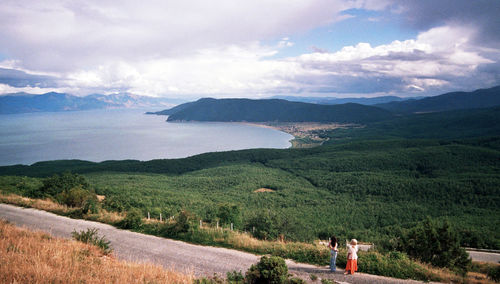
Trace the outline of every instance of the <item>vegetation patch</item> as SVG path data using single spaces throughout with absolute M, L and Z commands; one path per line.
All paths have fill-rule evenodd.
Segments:
M 275 192 L 275 190 L 267 188 L 260 188 L 254 191 L 255 193 L 270 192 Z

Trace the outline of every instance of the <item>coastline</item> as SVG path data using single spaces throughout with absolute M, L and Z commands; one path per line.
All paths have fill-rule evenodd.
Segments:
M 322 137 L 319 134 L 323 131 L 327 131 L 352 126 L 352 124 L 327 123 L 311 122 L 239 122 L 242 124 L 252 126 L 272 129 L 287 133 L 295 137 L 290 141 L 292 145 L 290 148 L 310 148 L 320 146 L 330 139 Z

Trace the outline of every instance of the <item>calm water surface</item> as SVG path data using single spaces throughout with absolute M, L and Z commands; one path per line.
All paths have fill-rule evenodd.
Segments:
M 142 110 L 99 110 L 89 111 L 0 115 L 0 165 L 29 164 L 39 161 L 66 159 L 78 159 L 94 161 L 133 159 L 140 160 L 147 160 L 165 158 L 179 158 L 207 152 L 248 149 L 253 148 L 290 148 L 291 135 L 271 129 L 257 127 L 233 123 L 166 123 L 166 116 L 144 115 Z

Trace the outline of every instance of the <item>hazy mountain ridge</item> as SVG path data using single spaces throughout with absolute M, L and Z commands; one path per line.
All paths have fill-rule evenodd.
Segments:
M 496 86 L 488 89 L 480 89 L 470 92 L 452 92 L 432 97 L 428 97 L 418 100 L 410 100 L 398 102 L 393 102 L 374 105 L 396 113 L 411 113 L 436 112 L 465 109 L 484 108 L 494 107 L 500 105 L 500 86 Z
M 169 110 L 155 113 L 156 114 L 169 114 L 168 121 L 211 121 L 228 122 L 232 121 L 261 122 L 271 121 L 292 122 L 331 122 L 354 123 L 363 123 L 369 121 L 378 121 L 391 118 L 392 114 L 388 111 L 374 107 L 351 103 L 339 105 L 322 105 L 289 101 L 276 99 L 253 100 L 249 99 L 220 99 L 204 98 L 192 103 L 181 105 Z
M 170 107 L 180 102 L 180 100 L 163 98 L 158 98 L 143 96 L 138 96 L 126 93 L 106 95 L 98 94 L 89 95 L 84 97 L 80 97 L 64 93 L 49 92 L 41 95 L 37 95 L 24 93 L 17 93 L 4 95 L 0 96 L 0 114 L 30 113 L 31 112 L 50 112 L 73 111 L 99 109 L 122 108 L 135 108 Z
M 395 101 L 401 101 L 421 99 L 425 97 L 418 97 L 404 98 L 396 96 L 365 97 L 348 98 L 326 97 L 314 97 L 292 96 L 274 96 L 270 99 L 282 99 L 290 101 L 310 103 L 321 104 L 326 104 L 330 105 L 350 103 L 355 103 L 365 105 L 374 105 L 383 103 L 387 103 Z

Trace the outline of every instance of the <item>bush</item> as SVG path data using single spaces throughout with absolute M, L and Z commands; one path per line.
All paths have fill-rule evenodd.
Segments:
M 496 282 L 500 282 L 500 265 L 496 265 L 495 267 L 492 267 L 488 269 L 487 276 L 491 279 Z
M 89 228 L 85 231 L 81 231 L 79 232 L 73 231 L 72 234 L 73 239 L 82 242 L 94 245 L 98 247 L 102 250 L 104 254 L 109 254 L 112 252 L 112 248 L 110 246 L 110 242 L 103 236 L 100 237 L 98 234 L 98 229 L 94 228 Z
M 197 279 L 196 279 L 192 282 L 195 284 L 223 284 L 225 283 L 224 279 L 220 278 L 217 274 L 215 274 L 211 277 L 205 278 L 205 277 Z
M 69 189 L 71 190 L 66 190 L 58 194 L 56 197 L 59 203 L 67 205 L 71 207 L 82 207 L 88 200 L 92 199 L 96 199 L 95 193 L 91 192 L 88 190 L 84 189 L 80 186 L 77 187 Z
M 241 215 L 239 207 L 236 205 L 224 204 L 222 204 L 218 206 L 217 216 L 219 219 L 221 225 L 230 225 L 232 222 L 235 228 L 236 228 L 240 227 L 241 221 Z
M 142 225 L 142 214 L 139 209 L 134 208 L 128 211 L 126 217 L 117 225 L 121 228 L 126 229 L 139 229 Z
M 81 187 L 83 189 L 90 189 L 90 185 L 83 176 L 76 174 L 72 174 L 68 172 L 60 176 L 56 174 L 54 176 L 47 178 L 42 181 L 43 185 L 39 189 L 37 192 L 33 192 L 31 197 L 37 198 L 42 197 L 54 197 L 59 194 L 65 191 L 69 191 L 70 189 L 75 188 Z
M 267 283 L 272 284 L 276 284 L 285 283 L 288 277 L 288 269 L 286 264 L 283 258 L 275 256 L 268 257 L 264 255 L 257 264 L 252 265 L 249 269 L 246 274 L 246 282 L 250 284 Z
M 96 199 L 95 196 L 93 198 L 87 199 L 84 203 L 82 208 L 82 212 L 86 214 L 98 214 L 100 211 L 100 206 L 97 200 L 97 197 Z
M 284 282 L 287 284 L 303 284 L 307 283 L 302 279 L 297 277 L 293 277 L 288 279 Z
M 188 232 L 191 227 L 191 222 L 193 221 L 194 217 L 191 213 L 185 210 L 183 210 L 177 215 L 175 224 L 171 227 L 171 231 L 175 234 L 184 233 Z
M 244 283 L 244 276 L 243 276 L 241 271 L 237 272 L 238 271 L 233 271 L 231 272 L 227 272 L 227 282 L 229 283 L 240 284 Z
M 440 267 L 447 267 L 456 271 L 464 275 L 466 274 L 471 262 L 465 250 L 460 247 L 460 241 L 456 232 L 451 227 L 447 221 L 443 222 L 440 227 L 428 218 L 428 219 L 419 224 L 408 232 L 402 239 L 399 250 L 404 251 L 412 258 Z
M 270 239 L 276 239 L 278 236 L 278 231 L 274 216 L 271 216 L 270 212 L 262 212 L 261 210 L 258 214 L 250 218 L 245 226 L 246 230 L 250 231 L 254 237 L 265 240 Z

